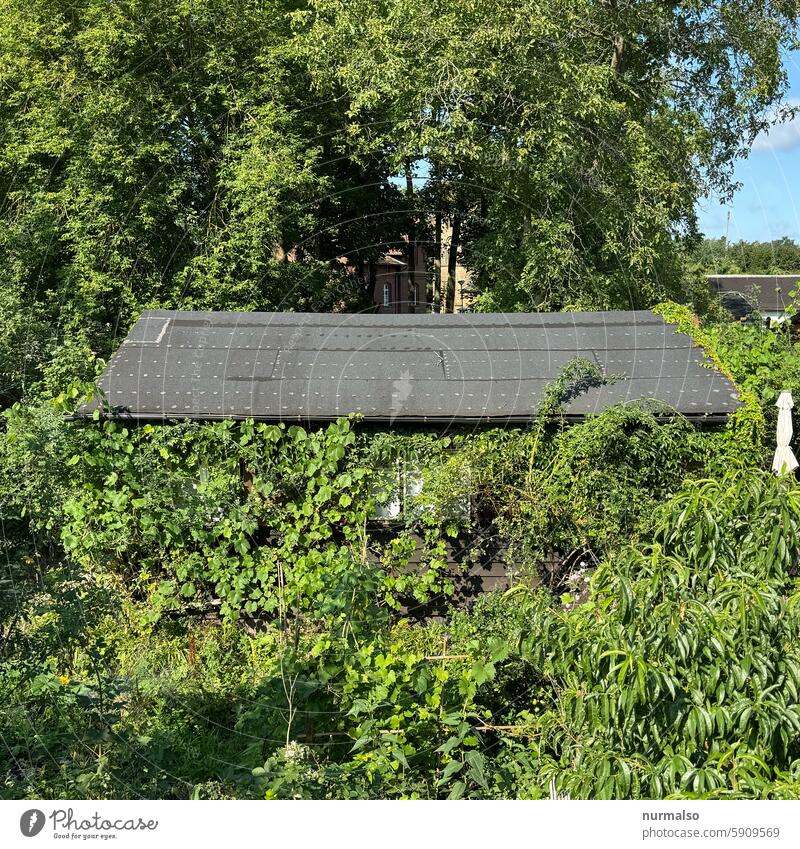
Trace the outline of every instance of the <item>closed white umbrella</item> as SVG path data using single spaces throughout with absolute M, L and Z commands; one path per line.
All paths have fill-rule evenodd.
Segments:
M 791 393 L 785 390 L 781 392 L 776 404 L 779 410 L 777 428 L 777 445 L 772 466 L 774 472 L 779 475 L 793 471 L 798 468 L 798 462 L 790 446 L 791 439 L 793 432 L 791 411 L 794 405 Z

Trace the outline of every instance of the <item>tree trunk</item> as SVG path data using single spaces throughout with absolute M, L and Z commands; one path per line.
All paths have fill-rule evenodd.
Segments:
M 359 256 L 356 269 L 356 275 L 359 287 L 364 294 L 368 303 L 373 303 L 374 297 L 374 288 L 370 290 L 370 283 L 367 272 L 367 265 L 363 257 L 364 256 Z
M 610 65 L 615 76 L 620 76 L 623 72 L 623 68 L 625 45 L 625 39 L 622 33 L 618 32 L 613 35 L 613 50 Z M 617 0 L 611 0 L 609 12 L 609 18 L 612 25 L 618 22 L 619 13 Z
M 431 305 L 431 311 L 441 312 L 442 296 L 441 286 L 442 280 L 442 217 L 441 212 L 437 210 L 435 217 L 434 252 L 434 267 L 433 278 L 431 282 L 429 301 Z
M 383 303 L 383 299 L 382 292 L 375 294 L 376 274 L 376 265 L 371 259 L 368 264 L 368 283 L 369 297 L 373 304 L 375 311 L 382 307 Z
M 613 52 L 611 60 L 611 67 L 616 77 L 621 75 L 624 69 L 623 65 L 624 59 L 625 40 L 622 34 L 616 33 L 613 39 Z
M 448 269 L 445 312 L 449 313 L 453 313 L 454 309 L 456 285 L 456 276 L 461 220 L 459 213 L 455 213 L 452 220 L 452 224 L 450 244 L 448 258 Z
M 416 312 L 416 304 L 411 297 L 411 289 L 417 285 L 416 276 L 416 220 L 412 210 L 410 218 L 407 248 L 409 291 L 409 303 L 407 308 L 409 312 L 413 311 Z M 414 198 L 413 173 L 410 160 L 406 158 L 405 162 L 406 196 L 410 209 L 413 210 Z

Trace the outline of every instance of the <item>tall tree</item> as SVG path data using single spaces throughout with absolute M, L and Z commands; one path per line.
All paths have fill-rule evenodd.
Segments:
M 433 172 L 450 171 L 459 179 L 465 262 L 476 272 L 484 308 L 639 306 L 682 291 L 680 241 L 695 231 L 695 201 L 709 191 L 732 191 L 732 166 L 757 134 L 780 115 L 776 109 L 786 85 L 780 51 L 794 43 L 798 5 L 794 0 L 779 3 L 738 0 L 723 4 L 643 0 L 622 4 L 612 0 L 346 0 L 312 0 L 310 9 L 297 13 L 295 46 L 307 62 L 318 92 L 349 99 L 348 136 L 358 139 L 359 150 L 393 157 L 427 158 Z
M 362 277 L 345 273 L 336 257 L 353 250 L 374 258 L 397 236 L 392 211 L 403 203 L 385 156 L 352 158 L 345 135 L 347 100 L 318 103 L 303 65 L 289 54 L 290 17 L 299 4 L 290 0 L 127 0 L 111 4 L 101 0 L 0 0 L 0 290 L 0 383 L 7 398 L 17 397 L 54 355 L 58 383 L 95 352 L 105 356 L 139 310 L 147 306 L 219 309 L 338 309 L 370 303 Z M 21 363 L 19 347 L 32 355 Z

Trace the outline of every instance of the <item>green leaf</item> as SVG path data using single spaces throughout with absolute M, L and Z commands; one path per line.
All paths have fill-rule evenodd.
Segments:
M 444 769 L 439 783 L 444 783 L 454 775 L 460 772 L 464 765 L 463 761 L 456 760 L 452 760 L 447 763 Z
M 466 784 L 462 781 L 457 781 L 453 786 L 448 796 L 448 800 L 458 800 L 462 798 L 466 789 Z
M 398 763 L 406 769 L 410 768 L 409 767 L 406 757 L 402 750 L 398 746 L 394 746 L 391 751 L 393 756 Z
M 488 789 L 488 784 L 486 780 L 484 765 L 485 764 L 483 755 L 475 750 L 470 750 L 463 756 L 469 767 L 469 774 L 472 780 L 485 789 Z
M 435 750 L 437 753 L 448 754 L 461 743 L 461 738 L 454 736 L 449 738 L 441 745 Z
M 495 666 L 490 662 L 480 660 L 476 660 L 471 667 L 470 673 L 475 683 L 479 686 L 494 678 L 495 672 Z

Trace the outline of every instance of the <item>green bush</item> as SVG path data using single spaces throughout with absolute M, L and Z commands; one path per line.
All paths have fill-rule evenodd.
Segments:
M 552 707 L 539 724 L 536 748 L 543 775 L 574 797 L 746 796 L 796 795 L 800 776 L 800 599 L 794 579 L 800 560 L 800 488 L 762 472 L 733 473 L 719 480 L 698 481 L 688 486 L 660 512 L 657 530 L 650 545 L 630 548 L 601 566 L 594 578 L 590 602 L 562 615 L 542 597 L 533 599 L 520 653 L 551 683 Z

